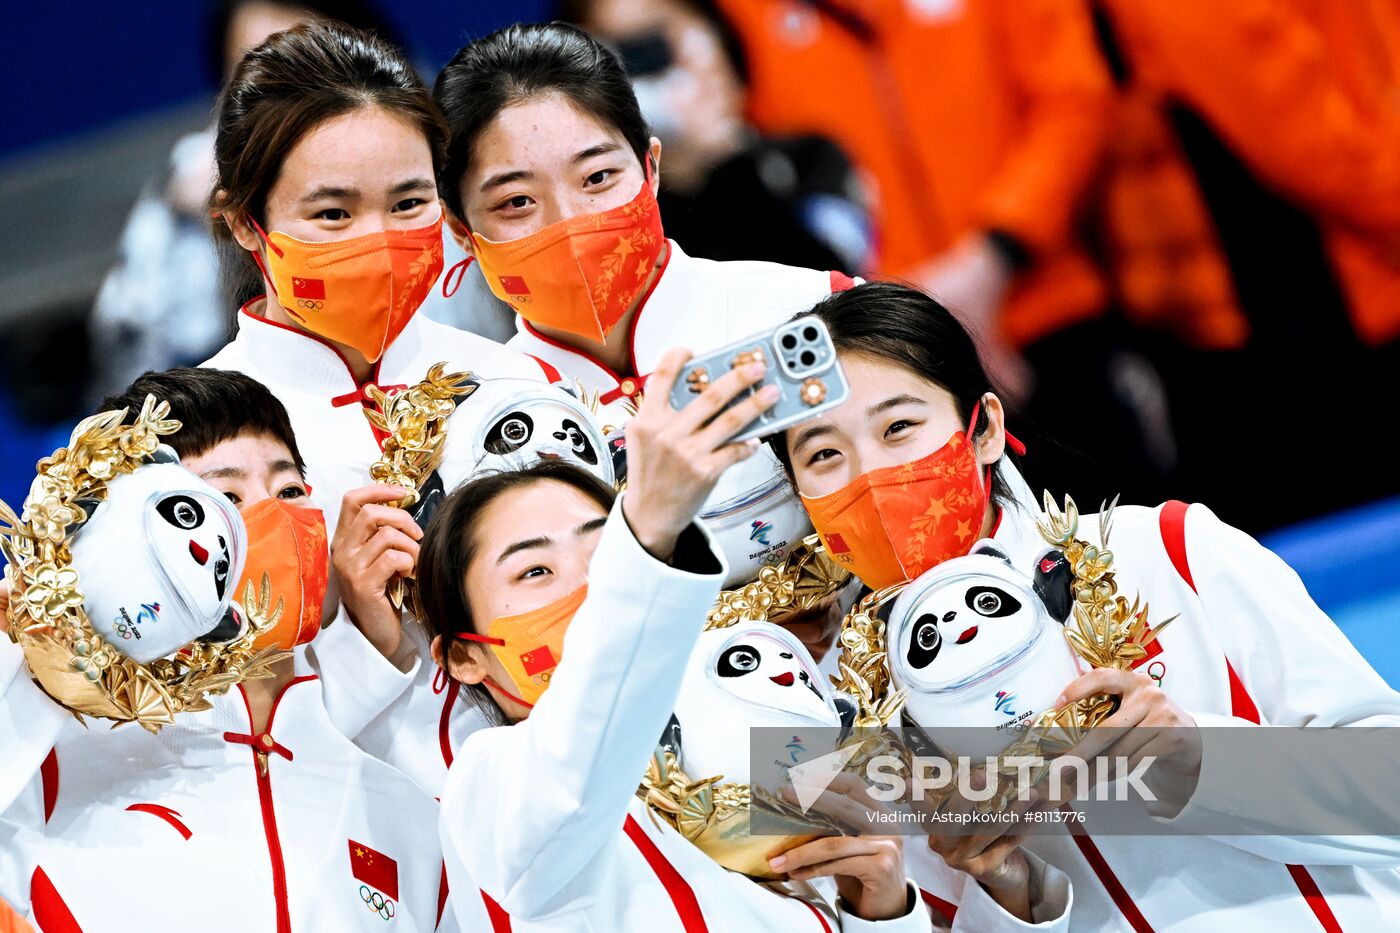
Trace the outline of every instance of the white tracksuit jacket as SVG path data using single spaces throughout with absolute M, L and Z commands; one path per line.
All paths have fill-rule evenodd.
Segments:
M 1161 688 L 1205 730 L 1200 786 L 1178 821 L 1226 812 L 1251 790 L 1212 768 L 1210 726 L 1393 726 L 1400 722 L 1400 696 L 1383 682 L 1309 596 L 1297 575 L 1272 553 L 1201 505 L 1174 503 L 1160 508 L 1122 507 L 1116 510 L 1110 541 L 1120 593 L 1150 601 L 1153 619 L 1180 616 L 1165 630 L 1147 663 L 1160 662 Z M 1283 933 L 1343 930 L 1352 933 L 1400 929 L 1400 840 L 1381 837 L 1194 836 L 1154 837 L 1096 836 L 1090 823 L 1084 835 L 1030 836 L 1026 848 L 1069 875 L 1075 895 L 1070 929 L 1088 931 L 1267 931 Z M 1019 567 L 1029 567 L 1044 548 L 1029 511 L 1009 508 L 995 535 Z M 922 875 L 916 860 L 910 873 L 930 895 L 956 905 L 959 894 Z M 1079 537 L 1098 545 L 1098 517 L 1083 515 Z M 1310 770 L 1300 765 L 1285 776 L 1291 782 L 1308 782 Z M 1394 795 L 1395 787 L 1376 787 L 1376 795 Z
M 764 886 L 724 869 L 673 830 L 653 818 L 634 792 L 669 717 L 688 657 L 723 578 L 719 554 L 702 573 L 691 573 L 656 562 L 637 543 L 615 506 L 590 565 L 589 594 L 566 633 L 563 662 L 530 717 L 515 725 L 478 730 L 459 751 L 443 795 L 442 839 L 453 907 L 464 930 L 485 914 L 493 931 L 793 931 L 928 930 L 931 922 L 922 901 L 902 918 L 872 923 L 839 908 L 833 883 Z M 955 928 L 968 930 L 1027 929 L 1007 916 L 974 884 Z
M 7 741 L 0 772 L 0 895 L 46 933 L 178 929 L 244 931 L 435 930 L 444 875 L 436 835 L 438 805 L 407 777 L 356 748 L 328 720 L 315 676 L 295 678 L 278 697 L 266 734 L 253 735 L 241 687 L 213 699 L 213 710 L 182 715 L 154 736 L 130 724 L 113 733 L 99 720 L 84 730 L 31 682 L 18 647 L 0 639 L 0 716 Z M 455 919 L 448 916 L 441 929 L 455 929 Z
M 663 270 L 635 316 L 627 338 L 631 344 L 635 373 L 617 373 L 586 354 L 545 337 L 522 318 L 517 317 L 517 334 L 506 346 L 535 357 L 557 370 L 568 381 L 578 380 L 590 392 L 599 392 L 601 422 L 619 427 L 629 418 L 623 403 L 643 391 L 647 377 L 666 350 L 682 346 L 699 355 L 776 326 L 831 294 L 858 282 L 838 272 L 817 271 L 758 261 L 714 261 L 690 257 L 673 241 L 669 241 L 669 255 Z
M 435 670 L 421 626 L 406 621 L 402 648 L 392 661 L 384 659 L 349 621 L 342 608 L 339 620 L 319 636 L 309 652 L 313 666 L 323 677 L 323 694 L 332 719 L 365 750 L 401 769 L 432 794 L 439 792 L 446 770 L 444 752 L 484 723 L 478 713 L 449 702 L 455 695 L 433 680 Z M 307 467 L 313 500 L 324 510 L 329 529 L 334 532 L 343 493 L 370 483 L 369 467 L 380 456 L 380 440 L 364 416 L 365 396 L 338 351 L 317 337 L 258 317 L 244 307 L 235 339 L 203 365 L 242 372 L 262 382 L 286 407 Z M 411 385 L 421 381 L 431 366 L 445 360 L 449 372 L 467 370 L 483 378 L 504 377 L 543 379 L 547 366 L 486 339 L 415 315 L 376 366 L 371 382 L 383 387 Z

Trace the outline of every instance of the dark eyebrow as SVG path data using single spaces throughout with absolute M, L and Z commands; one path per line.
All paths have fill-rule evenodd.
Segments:
M 923 400 L 908 394 L 900 394 L 886 399 L 869 407 L 867 410 L 868 415 L 873 416 L 894 407 L 905 404 L 923 404 Z
M 545 547 L 552 543 L 552 539 L 546 536 L 539 536 L 534 538 L 522 540 L 509 545 L 498 557 L 497 561 L 498 565 L 514 554 L 525 550 Z
M 227 466 L 204 471 L 199 474 L 200 478 L 205 480 L 230 478 L 239 479 L 246 477 L 245 471 L 241 468 L 233 466 Z
M 575 536 L 582 536 L 590 533 L 602 527 L 606 521 L 606 516 L 589 521 L 575 528 Z
M 539 536 L 510 544 L 499 556 L 497 560 L 498 565 L 514 554 L 525 550 L 541 548 L 554 543 L 554 539 L 547 536 Z M 601 527 L 606 521 L 606 517 L 601 517 L 581 524 L 574 529 L 574 536 L 583 536 Z
M 596 156 L 610 153 L 620 151 L 622 147 L 617 142 L 607 141 L 590 147 L 579 152 L 573 157 L 572 162 L 576 164 L 581 163 Z
M 797 451 L 806 443 L 822 435 L 834 433 L 834 427 L 828 424 L 818 424 L 809 427 L 800 432 L 794 440 L 790 449 L 793 451 Z
M 283 458 L 275 461 L 270 464 L 269 470 L 270 474 L 274 475 L 286 471 L 296 472 L 300 476 L 300 471 L 297 466 L 292 460 Z
M 435 186 L 433 182 L 423 178 L 415 178 L 402 181 L 389 190 L 389 195 L 396 195 L 426 189 L 433 189 Z
M 479 190 L 485 192 L 493 188 L 521 180 L 530 179 L 534 177 L 533 173 L 525 170 L 514 170 L 495 175 L 487 179 L 481 186 Z
M 302 198 L 301 203 L 307 203 L 330 198 L 335 198 L 352 200 L 361 197 L 358 189 L 329 186 L 320 186 Z

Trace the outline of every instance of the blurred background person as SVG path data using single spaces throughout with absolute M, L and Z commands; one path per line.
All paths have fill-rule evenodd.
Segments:
M 713 260 L 763 260 L 805 268 L 836 269 L 852 275 L 868 272 L 872 258 L 872 232 L 859 177 L 845 152 L 829 137 L 813 134 L 770 136 L 757 131 L 744 116 L 749 71 L 742 43 L 711 0 L 564 0 L 560 14 L 616 50 L 633 82 L 643 114 L 653 133 L 662 139 L 665 158 L 664 179 L 658 197 L 669 235 L 692 255 Z
M 993 378 L 1012 402 L 1013 421 L 1035 453 L 1032 487 L 1050 486 L 1094 503 L 1117 492 L 1150 500 L 1161 496 L 1175 465 L 1175 448 L 1159 378 L 1109 310 L 1107 284 L 1077 232 L 1110 123 L 1113 87 L 1095 43 L 1091 14 L 1084 0 L 719 0 L 748 53 L 750 80 L 748 115 L 762 132 L 827 134 L 850 152 L 871 183 L 876 235 L 875 275 L 908 280 L 937 296 L 977 333 Z
M 1154 335 L 1154 356 L 1166 377 L 1182 453 L 1183 487 L 1247 529 L 1260 531 L 1400 491 L 1393 472 L 1356 481 L 1358 459 L 1344 454 L 1282 458 L 1244 483 L 1235 471 L 1221 469 L 1217 441 L 1221 423 L 1238 421 L 1238 438 L 1250 448 L 1263 449 L 1302 430 L 1330 439 L 1354 424 L 1382 437 L 1396 420 L 1389 403 L 1400 358 L 1400 21 L 1400 6 L 1366 0 L 1340 4 L 1309 0 L 1243 0 L 1222 6 L 1191 0 L 1168 4 L 1094 0 L 1102 49 L 1121 92 L 1100 193 L 1097 234 L 1118 305 L 1135 325 Z M 1303 391 L 1302 381 L 1332 390 Z

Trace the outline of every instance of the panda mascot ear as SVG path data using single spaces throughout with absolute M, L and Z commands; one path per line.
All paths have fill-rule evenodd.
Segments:
M 1063 552 L 1057 549 L 1050 549 L 1038 558 L 1033 575 L 1033 589 L 1053 618 L 1064 624 L 1068 619 L 1074 606 L 1071 588 L 1073 576 L 1071 565 Z
M 434 469 L 425 481 L 420 485 L 418 501 L 409 510 L 410 514 L 420 529 L 426 529 L 428 522 L 441 504 L 445 496 L 444 483 L 438 471 Z
M 615 431 L 607 437 L 607 447 L 609 456 L 611 457 L 616 484 L 620 487 L 626 481 L 627 471 L 626 442 L 625 432 Z
M 833 692 L 832 696 L 843 730 L 843 734 L 852 727 L 858 713 L 858 707 L 856 701 L 846 693 L 837 690 Z
M 681 729 L 679 720 L 673 712 L 658 741 L 658 746 L 662 749 L 672 752 L 678 761 L 681 759 L 682 748 Z
M 997 558 L 1011 566 L 1012 561 L 1008 554 L 1000 545 L 990 538 L 985 538 L 974 543 L 969 553 Z
M 165 444 L 160 444 L 147 460 L 152 463 L 180 463 L 180 457 L 173 447 Z

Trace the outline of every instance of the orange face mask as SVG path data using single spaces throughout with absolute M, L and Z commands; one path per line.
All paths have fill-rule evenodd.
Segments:
M 269 578 L 272 608 L 281 603 L 282 613 L 275 625 L 255 639 L 254 648 L 273 646 L 285 650 L 311 641 L 319 630 L 328 584 L 328 555 L 327 530 L 324 516 L 319 509 L 293 506 L 276 499 L 265 499 L 240 512 L 249 538 L 245 571 L 234 594 L 241 601 L 250 582 L 255 594 L 259 593 L 264 573 Z
M 488 625 L 486 634 L 457 633 L 457 638 L 488 644 L 506 670 L 516 691 L 512 693 L 489 679 L 488 683 L 505 696 L 532 709 L 548 686 L 554 670 L 561 659 L 564 635 L 571 621 L 587 595 L 587 585 L 568 595 L 530 612 L 495 619 Z
M 868 586 L 876 590 L 915 578 L 942 561 L 965 555 L 981 535 L 991 475 L 989 467 L 983 484 L 979 484 L 978 465 L 971 436 L 978 412 L 974 409 L 968 434 L 955 433 L 945 445 L 920 460 L 865 472 L 837 492 L 816 498 L 803 497 L 804 504 L 829 555 L 846 566 Z
M 431 225 L 413 230 L 387 230 L 349 239 L 324 242 L 306 242 L 276 231 L 268 236 L 254 220 L 252 224 L 268 245 L 267 268 L 262 269 L 272 284 L 277 300 L 293 319 L 321 337 L 356 348 L 369 362 L 376 362 L 400 334 L 429 293 L 444 267 L 440 218 Z M 263 267 L 256 251 L 253 258 Z
M 647 286 L 665 243 L 659 208 L 652 192 L 650 169 L 636 197 L 626 204 L 604 212 L 567 218 L 526 237 L 499 243 L 471 233 L 474 255 L 491 290 L 527 321 L 602 342 Z

